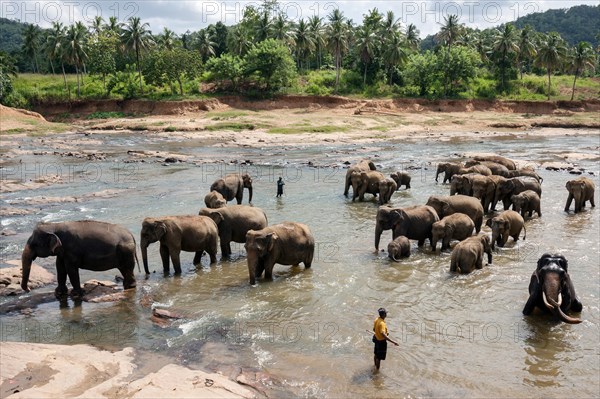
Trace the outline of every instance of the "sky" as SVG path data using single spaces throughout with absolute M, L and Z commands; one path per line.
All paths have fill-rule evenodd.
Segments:
M 78 21 L 88 24 L 98 15 L 106 20 L 114 15 L 122 22 L 133 16 L 141 17 L 142 22 L 148 22 L 153 33 L 158 34 L 165 26 L 179 34 L 188 30 L 196 31 L 220 20 L 227 26 L 237 24 L 242 18 L 244 8 L 250 5 L 259 5 L 261 1 L 231 1 L 207 0 L 197 1 L 153 0 L 131 1 L 110 0 L 36 1 L 21 1 L 0 0 L 0 16 L 6 18 L 39 25 L 45 28 L 51 27 L 52 22 L 58 21 L 68 25 Z M 376 8 L 384 14 L 391 9 L 404 27 L 412 22 L 420 31 L 421 39 L 438 31 L 446 16 L 454 14 L 459 16 L 461 22 L 470 27 L 483 29 L 513 21 L 519 17 L 534 12 L 541 12 L 551 9 L 562 9 L 581 4 L 596 6 L 600 1 L 574 0 L 494 0 L 440 1 L 418 0 L 411 1 L 399 0 L 339 0 L 335 1 L 297 0 L 291 1 L 279 0 L 280 8 L 290 19 L 296 21 L 316 15 L 325 18 L 333 9 L 338 8 L 356 24 L 360 24 L 364 15 L 371 9 Z

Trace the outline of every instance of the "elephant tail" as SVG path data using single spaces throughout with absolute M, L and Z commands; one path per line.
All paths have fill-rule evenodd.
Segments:
M 526 240 L 526 236 L 527 232 L 526 229 L 525 224 L 523 224 L 523 228 L 524 232 L 523 240 Z
M 137 244 L 135 238 L 136 237 L 132 235 L 132 236 L 134 243 L 134 256 L 136 263 L 138 267 L 138 272 L 141 273 L 141 270 L 137 254 Z

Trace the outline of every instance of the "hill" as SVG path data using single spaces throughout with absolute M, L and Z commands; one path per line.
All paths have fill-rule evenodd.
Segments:
M 0 18 L 0 51 L 2 51 L 10 54 L 11 53 L 20 51 L 23 41 L 22 37 L 22 33 L 26 26 L 26 24 L 4 18 Z

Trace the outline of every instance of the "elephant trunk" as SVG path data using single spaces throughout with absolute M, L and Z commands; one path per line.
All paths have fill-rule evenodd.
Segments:
M 256 272 L 258 261 L 258 255 L 251 252 L 247 252 L 247 261 L 249 276 L 249 281 L 251 285 L 255 285 L 256 283 Z
M 560 306 L 562 305 L 562 296 L 560 292 L 560 279 L 558 275 L 545 279 L 542 291 L 543 301 L 547 308 L 551 310 L 556 317 L 564 322 L 571 324 L 577 324 L 582 322 L 582 320 L 565 315 Z
M 375 238 L 375 247 L 378 252 L 379 249 L 380 240 L 383 230 L 383 229 L 379 222 L 378 221 L 376 225 Z
M 21 288 L 26 292 L 30 291 L 28 284 L 31 268 L 32 263 L 35 258 L 35 254 L 31 250 L 31 249 L 28 243 L 24 249 L 22 255 L 22 273 Z
M 488 264 L 492 265 L 492 253 L 491 248 L 486 251 L 487 252 L 488 260 Z
M 252 201 L 253 193 L 253 189 L 250 185 L 250 187 L 248 187 L 249 193 L 249 203 L 253 202 Z
M 140 241 L 140 245 L 142 256 L 145 273 L 148 275 L 150 274 L 149 270 L 148 263 L 147 249 L 149 245 L 149 241 L 143 239 Z
M 436 174 L 435 181 L 438 182 L 438 177 L 441 172 L 442 174 L 442 169 L 441 171 L 438 167 Z

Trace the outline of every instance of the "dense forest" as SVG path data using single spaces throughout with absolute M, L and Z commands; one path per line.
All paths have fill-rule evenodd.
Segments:
M 266 0 L 259 6 L 248 6 L 238 25 L 228 26 L 218 22 L 198 31 L 178 35 L 167 28 L 155 35 L 149 25 L 135 16 L 122 22 L 113 17 L 106 21 L 98 16 L 88 27 L 80 22 L 67 26 L 55 22 L 51 30 L 1 19 L 0 84 L 0 102 L 17 106 L 26 106 L 32 101 L 77 97 L 96 98 L 167 97 L 225 92 L 252 95 L 282 92 L 297 92 L 320 95 L 335 94 L 353 94 L 366 96 L 443 97 L 492 97 L 531 89 L 550 98 L 553 93 L 552 76 L 570 74 L 573 78 L 573 98 L 578 76 L 596 74 L 598 50 L 590 41 L 568 42 L 558 31 L 566 31 L 574 41 L 575 28 L 590 29 L 599 20 L 589 17 L 600 13 L 600 7 L 579 6 L 567 11 L 557 10 L 524 17 L 515 23 L 481 31 L 467 26 L 455 15 L 445 17 L 438 33 L 423 43 L 414 24 L 404 26 L 392 11 L 383 12 L 374 8 L 365 13 L 360 25 L 345 17 L 342 10 L 336 9 L 324 18 L 314 17 L 293 22 L 282 13 L 276 0 Z M 25 85 L 14 91 L 13 78 L 24 71 L 45 74 L 62 83 L 51 93 L 40 94 L 39 85 L 33 90 Z M 75 74 L 76 85 L 72 88 L 68 77 Z M 548 33 L 535 28 L 533 24 L 551 29 Z M 546 77 L 547 83 L 529 76 Z M 576 36 L 588 38 L 592 32 Z M 520 23 L 527 18 L 532 24 Z M 580 14 L 586 13 L 586 24 Z

